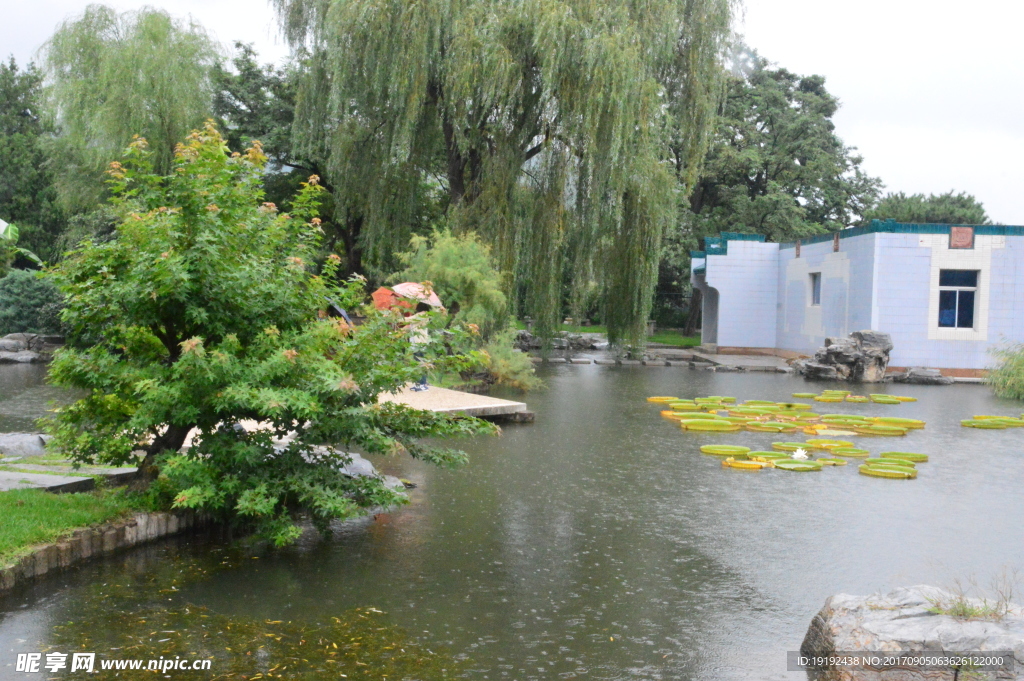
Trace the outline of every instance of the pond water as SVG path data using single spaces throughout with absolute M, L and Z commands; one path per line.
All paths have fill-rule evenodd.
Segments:
M 10 364 L 0 366 L 0 432 L 38 432 L 36 420 L 45 415 L 51 401 L 67 401 L 69 392 L 45 384 L 47 364 Z
M 975 578 L 984 584 L 1002 568 L 1024 565 L 1024 429 L 980 431 L 960 427 L 959 420 L 977 414 L 1021 414 L 1022 404 L 997 400 L 984 385 L 872 387 L 920 399 L 900 405 L 819 404 L 815 411 L 925 418 L 928 427 L 901 438 L 855 438 L 873 453 L 896 449 L 930 454 L 914 481 L 862 477 L 853 465 L 810 473 L 728 471 L 698 447 L 720 441 L 766 450 L 775 439 L 803 439 L 802 435 L 686 433 L 660 416 L 647 395 L 730 395 L 742 399 L 790 400 L 793 392 L 834 387 L 776 374 L 714 373 L 677 368 L 556 366 L 543 369 L 547 389 L 527 396 L 537 423 L 505 427 L 503 436 L 464 442 L 472 462 L 459 471 L 444 471 L 400 459 L 377 461 L 379 467 L 417 482 L 410 506 L 339 527 L 331 541 L 306 540 L 287 550 L 231 557 L 217 542 L 173 542 L 65 573 L 0 601 L 0 678 L 12 678 L 12 653 L 85 640 L 104 649 L 134 646 L 135 657 L 182 654 L 208 640 L 194 633 L 235 623 L 249 641 L 214 646 L 222 672 L 255 651 L 265 656 L 264 673 L 289 650 L 267 626 L 307 627 L 294 637 L 326 641 L 323 627 L 339 627 L 371 611 L 382 636 L 395 638 L 395 650 L 429 652 L 431 662 L 398 663 L 382 650 L 346 667 L 348 679 L 388 662 L 391 678 L 558 679 L 787 679 L 786 651 L 797 650 L 810 621 L 828 596 L 837 592 L 865 594 L 900 586 Z M 156 619 L 168 631 L 192 630 L 191 643 L 157 631 Z M 270 653 L 252 642 L 262 639 L 279 647 Z M 340 671 L 319 659 L 305 663 Z

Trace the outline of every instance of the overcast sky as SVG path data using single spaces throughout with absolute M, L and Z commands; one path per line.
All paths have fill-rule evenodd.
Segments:
M 1024 22 L 1024 3 L 1006 0 L 861 0 L 749 0 L 736 29 L 766 58 L 797 73 L 825 75 L 828 89 L 840 98 L 843 105 L 836 117 L 837 130 L 847 144 L 859 148 L 866 172 L 881 177 L 889 191 L 940 193 L 952 189 L 977 195 L 995 222 L 1024 225 L 1024 200 L 1018 185 L 1023 176 L 1019 167 L 1024 155 L 1024 59 L 1019 50 L 1019 31 Z M 275 29 L 273 12 L 264 0 L 118 0 L 106 3 L 123 10 L 150 4 L 180 15 L 190 14 L 226 45 L 237 39 L 255 43 L 263 58 L 276 61 L 287 53 Z M 4 0 L 3 20 L 0 24 L 0 55 L 13 54 L 19 62 L 28 61 L 63 18 L 82 11 L 87 3 L 82 0 Z

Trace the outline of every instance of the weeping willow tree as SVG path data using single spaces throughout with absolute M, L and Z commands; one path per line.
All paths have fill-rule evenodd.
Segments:
M 108 163 L 119 158 L 135 134 L 146 138 L 154 155 L 154 167 L 159 174 L 170 173 L 176 143 L 211 115 L 214 91 L 210 71 L 219 60 L 219 47 L 198 24 L 173 18 L 165 12 L 148 7 L 123 13 L 102 5 L 89 5 L 81 16 L 62 22 L 41 51 L 47 82 L 47 107 L 59 126 L 58 152 L 64 171 L 58 181 L 63 196 L 70 205 L 80 207 L 92 204 L 103 185 L 100 179 Z
M 338 0 L 274 0 L 288 40 L 308 58 L 308 73 L 297 104 L 295 138 L 306 154 L 322 159 L 347 227 L 358 232 L 364 265 L 370 267 L 406 244 L 425 196 L 437 195 L 455 232 L 473 230 L 491 244 L 523 313 L 533 316 L 541 333 L 551 333 L 567 300 L 572 310 L 580 305 L 579 292 L 599 285 L 611 340 L 642 345 L 664 230 L 675 223 L 677 211 L 704 155 L 720 89 L 721 55 L 729 26 L 732 0 Z

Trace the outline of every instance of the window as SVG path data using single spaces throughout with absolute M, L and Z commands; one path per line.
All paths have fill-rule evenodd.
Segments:
M 938 326 L 948 328 L 974 328 L 974 312 L 977 289 L 978 270 L 940 270 L 939 281 L 939 313 Z
M 811 304 L 812 305 L 816 306 L 821 304 L 821 272 L 816 273 L 811 273 L 810 276 Z

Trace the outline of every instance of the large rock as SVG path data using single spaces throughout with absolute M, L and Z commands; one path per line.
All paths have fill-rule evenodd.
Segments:
M 929 385 L 948 385 L 954 383 L 954 378 L 943 376 L 939 370 L 919 367 L 913 367 L 902 373 L 896 374 L 891 378 L 896 382 L 912 384 Z
M 866 330 L 851 333 L 848 338 L 839 338 L 829 337 L 825 339 L 825 346 L 817 351 L 812 360 L 799 360 L 793 363 L 794 368 L 808 378 L 848 380 L 858 382 L 871 383 L 884 381 L 890 353 L 894 346 L 888 333 Z
M 7 457 L 22 457 L 41 456 L 45 454 L 45 445 L 50 436 L 36 433 L 2 433 L 0 437 L 0 455 Z
M 25 341 L 13 338 L 3 337 L 5 338 L 0 338 L 0 351 L 7 352 L 20 352 L 28 349 L 28 345 Z
M 590 333 L 566 333 L 551 339 L 551 349 L 576 351 L 592 349 L 608 349 L 607 339 L 604 334 Z M 521 330 L 517 332 L 514 344 L 516 348 L 525 351 L 540 349 L 543 345 L 543 339 L 525 330 Z
M 937 606 L 946 607 L 957 598 L 948 592 L 931 586 L 916 586 L 894 590 L 887 595 L 859 596 L 840 594 L 830 597 L 811 623 L 800 649 L 801 654 L 808 657 L 873 653 L 951 653 L 1011 651 L 1013 671 L 972 676 L 960 675 L 952 668 L 927 670 L 911 665 L 886 670 L 832 665 L 819 668 L 815 677 L 824 681 L 931 681 L 973 678 L 1024 681 L 1024 612 L 1019 605 L 1006 604 L 1006 615 L 999 619 L 959 619 L 932 611 Z M 981 600 L 967 599 L 975 606 L 984 606 Z
M 46 361 L 46 358 L 35 352 L 27 350 L 14 352 L 6 351 L 0 351 L 0 364 L 7 363 L 33 363 Z

